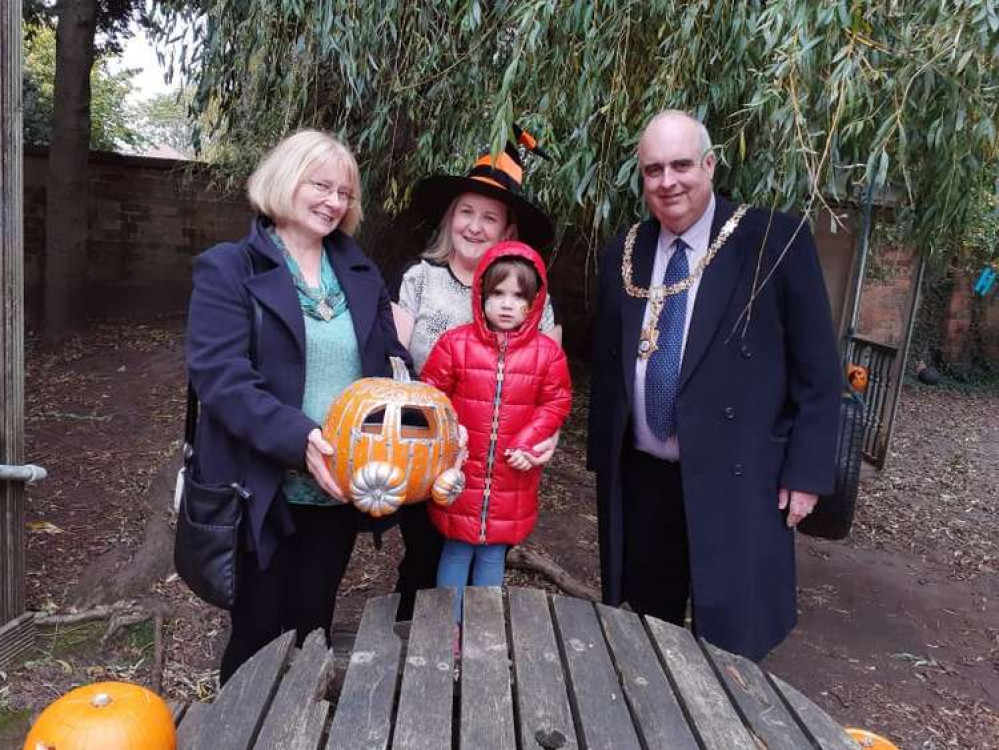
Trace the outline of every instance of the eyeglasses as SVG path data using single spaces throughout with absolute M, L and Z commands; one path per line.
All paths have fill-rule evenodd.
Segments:
M 357 202 L 357 198 L 349 189 L 324 182 L 319 181 L 305 180 L 306 184 L 320 197 L 327 198 L 335 195 L 340 202 L 352 207 Z

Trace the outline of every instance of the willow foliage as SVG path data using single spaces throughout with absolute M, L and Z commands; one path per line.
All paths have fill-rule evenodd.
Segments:
M 999 93 L 999 11 L 996 0 L 686 0 L 468 0 L 349 2 L 326 0 L 201 0 L 195 43 L 179 50 L 178 65 L 198 86 L 194 110 L 209 122 L 214 157 L 244 171 L 284 132 L 309 124 L 342 132 L 359 155 L 371 195 L 391 211 L 403 206 L 416 179 L 434 170 L 467 170 L 471 155 L 488 144 L 498 152 L 514 119 L 532 130 L 555 157 L 552 164 L 534 164 L 528 184 L 564 225 L 597 239 L 640 212 L 639 179 L 634 151 L 643 123 L 666 107 L 688 109 L 704 119 L 720 150 L 719 185 L 738 199 L 810 212 L 823 203 L 890 187 L 913 212 L 912 237 L 926 250 L 946 246 L 965 224 L 968 186 L 980 184 L 996 158 L 996 110 Z M 181 11 L 160 5 L 165 28 L 175 27 Z

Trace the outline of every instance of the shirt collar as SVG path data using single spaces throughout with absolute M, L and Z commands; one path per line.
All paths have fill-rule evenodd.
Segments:
M 681 235 L 676 235 L 664 226 L 661 226 L 659 238 L 659 250 L 665 252 L 671 252 L 673 243 L 678 236 L 682 238 L 692 252 L 704 252 L 710 243 L 710 235 L 716 207 L 715 195 L 711 193 L 709 204 L 700 217 Z

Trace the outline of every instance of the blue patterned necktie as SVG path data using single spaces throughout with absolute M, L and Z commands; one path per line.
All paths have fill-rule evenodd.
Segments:
M 653 435 L 664 441 L 676 432 L 676 409 L 688 291 L 684 291 L 665 298 L 659 315 L 657 348 L 649 358 L 645 378 L 645 402 L 647 423 Z M 662 282 L 662 286 L 670 286 L 689 276 L 688 247 L 682 239 L 677 238 L 674 243 L 675 250 L 668 263 Z

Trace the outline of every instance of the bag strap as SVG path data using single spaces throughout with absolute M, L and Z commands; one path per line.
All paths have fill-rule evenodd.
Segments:
M 199 402 L 192 382 L 188 378 L 183 454 L 184 468 L 188 469 L 194 458 L 194 443 L 199 413 Z M 251 327 L 249 347 L 249 358 L 255 369 L 258 364 L 259 345 L 258 341 L 262 324 L 262 309 L 259 302 L 254 296 L 250 295 L 253 312 Z M 246 251 L 251 265 L 251 276 L 256 274 L 259 269 L 256 255 L 248 247 Z

